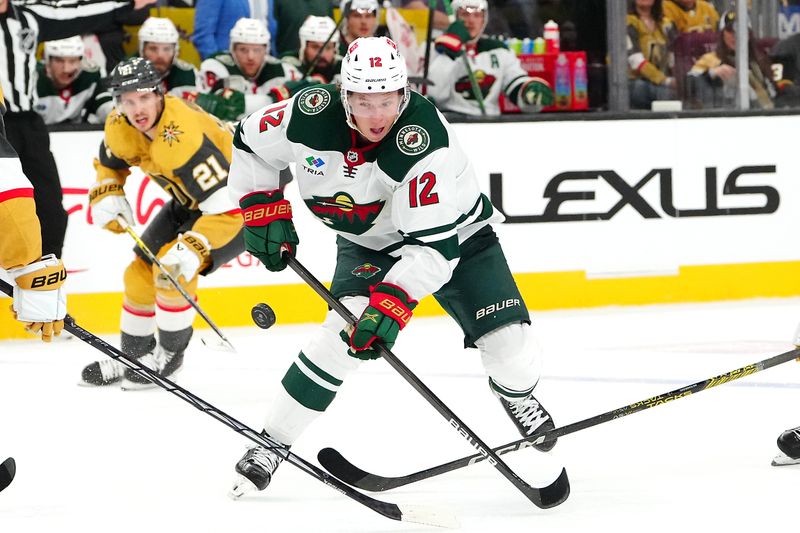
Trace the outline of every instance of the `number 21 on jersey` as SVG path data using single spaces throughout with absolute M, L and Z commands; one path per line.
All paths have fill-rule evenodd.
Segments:
M 430 205 L 437 204 L 439 201 L 438 193 L 432 192 L 436 183 L 436 177 L 434 173 L 430 172 L 426 172 L 418 177 L 416 177 L 409 182 L 409 206 L 413 208 Z

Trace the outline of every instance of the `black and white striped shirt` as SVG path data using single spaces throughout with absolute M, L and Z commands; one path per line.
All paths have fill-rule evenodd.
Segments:
M 132 6 L 130 1 L 116 0 L 11 0 L 6 13 L 0 14 L 0 86 L 5 99 L 6 108 L 10 112 L 32 111 L 34 105 L 36 80 L 36 48 L 39 41 L 59 39 L 82 33 L 90 33 L 96 28 L 110 21 L 115 10 Z

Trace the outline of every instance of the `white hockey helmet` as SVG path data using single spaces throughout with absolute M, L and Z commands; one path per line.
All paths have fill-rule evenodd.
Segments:
M 304 58 L 304 54 L 306 45 L 309 41 L 323 43 L 330 37 L 330 42 L 337 46 L 339 39 L 338 32 L 335 31 L 337 27 L 336 23 L 330 17 L 310 16 L 306 18 L 299 30 L 300 45 L 299 56 L 301 62 Z
M 387 37 L 367 37 L 357 39 L 351 43 L 341 65 L 341 99 L 345 110 L 347 122 L 350 127 L 358 130 L 352 118 L 351 108 L 348 102 L 348 93 L 382 93 L 403 90 L 401 102 L 398 108 L 398 118 L 408 104 L 410 97 L 410 92 L 408 86 L 407 67 L 404 58 L 400 55 L 396 43 Z
M 175 53 L 173 63 L 177 57 L 179 52 L 179 34 L 176 27 L 172 21 L 168 18 L 150 17 L 142 24 L 138 32 L 139 50 L 139 55 L 143 57 L 143 50 L 145 42 L 175 44 Z
M 75 36 L 64 39 L 44 42 L 44 58 L 46 62 L 51 57 L 83 57 L 85 52 L 84 42 L 80 36 Z
M 378 0 L 341 0 L 340 5 L 340 10 L 341 16 L 346 17 L 354 10 L 370 12 L 374 11 L 377 17 L 379 14 L 380 5 Z
M 250 18 L 239 18 L 230 31 L 229 37 L 230 39 L 230 51 L 232 55 L 234 46 L 236 43 L 265 45 L 267 50 L 268 55 L 270 51 L 270 41 L 271 37 L 269 32 L 261 20 Z
M 480 34 L 483 34 L 489 19 L 488 4 L 488 0 L 453 0 L 451 4 L 454 13 L 457 13 L 458 9 L 464 9 L 470 12 L 477 11 L 483 12 L 484 16 L 484 22 Z

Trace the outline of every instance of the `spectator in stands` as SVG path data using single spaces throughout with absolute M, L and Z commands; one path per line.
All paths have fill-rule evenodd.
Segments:
M 273 3 L 271 15 L 275 19 L 277 30 L 272 45 L 272 53 L 276 55 L 298 50 L 300 46 L 299 33 L 300 28 L 309 15 L 333 17 L 332 0 L 271 0 Z
M 192 65 L 178 58 L 179 52 L 179 34 L 173 22 L 169 18 L 150 17 L 142 25 L 138 33 L 139 55 L 149 61 L 156 69 L 162 77 L 162 84 L 164 92 L 185 98 L 188 93 L 197 92 L 199 85 L 199 75 L 197 69 Z
M 44 42 L 44 61 L 37 65 L 37 93 L 38 99 L 33 109 L 41 115 L 46 124 L 56 124 L 65 122 L 76 123 L 82 122 L 103 123 L 106 117 L 113 107 L 112 96 L 101 88 L 101 75 L 97 66 L 83 67 L 84 45 L 82 38 L 77 35 L 66 39 Z
M 673 23 L 680 33 L 716 31 L 720 18 L 719 14 L 713 5 L 709 2 L 705 0 L 664 0 L 664 13 Z
M 339 37 L 335 22 L 329 17 L 323 17 L 309 16 L 299 30 L 300 44 L 300 50 L 291 54 L 282 55 L 281 59 L 292 64 L 297 67 L 304 77 L 308 77 L 322 83 L 332 83 L 339 82 L 342 57 L 338 55 L 337 50 Z
M 248 0 L 197 0 L 195 9 L 193 43 L 202 59 L 208 58 L 215 54 L 229 50 L 229 33 L 238 19 L 250 17 L 250 8 Z
M 677 33 L 671 21 L 663 15 L 662 0 L 628 0 L 627 31 L 627 49 L 629 68 L 630 103 L 633 109 L 651 109 L 652 101 L 673 99 L 677 96 L 675 79 L 670 76 L 669 68 L 671 63 L 670 46 Z
M 339 48 L 339 54 L 344 57 L 351 42 L 360 37 L 368 37 L 375 36 L 378 29 L 379 19 L 379 5 L 378 0 L 342 0 L 340 4 L 340 11 L 345 20 L 342 22 L 341 37 Z
M 737 91 L 736 53 L 735 13 L 729 10 L 720 21 L 721 28 L 715 50 L 704 55 L 696 62 L 689 73 L 688 79 L 690 91 L 704 107 L 735 107 Z M 762 109 L 770 109 L 774 107 L 775 90 L 772 81 L 772 72 L 768 59 L 758 50 L 754 37 L 750 31 L 749 46 L 749 88 L 751 108 Z
M 269 47 L 270 35 L 263 23 L 254 19 L 244 18 L 238 20 L 230 32 L 230 53 L 220 53 L 203 61 L 200 68 L 203 94 L 198 95 L 197 103 L 209 112 L 225 120 L 239 120 L 244 116 L 268 104 L 290 97 L 299 89 L 309 85 L 296 67 L 269 55 Z
M 454 0 L 452 4 L 458 17 L 445 33 L 435 40 L 428 77 L 434 84 L 428 86 L 428 95 L 440 109 L 471 115 L 481 115 L 496 116 L 500 114 L 499 98 L 501 94 L 509 101 L 519 106 L 523 112 L 534 113 L 553 103 L 553 90 L 544 79 L 529 76 L 522 67 L 518 57 L 501 42 L 483 35 L 488 15 L 488 0 Z M 467 60 L 470 66 L 468 71 Z
M 777 94 L 775 100 L 776 107 L 800 107 L 800 32 L 777 42 L 770 51 L 769 55 L 772 65 L 773 81 L 776 87 Z

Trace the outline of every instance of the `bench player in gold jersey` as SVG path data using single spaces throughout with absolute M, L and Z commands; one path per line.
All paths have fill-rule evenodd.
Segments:
M 229 127 L 200 108 L 177 97 L 163 94 L 159 73 L 148 60 L 133 57 L 117 65 L 109 78 L 116 108 L 106 119 L 104 140 L 94 164 L 98 178 L 89 193 L 93 224 L 118 233 L 125 232 L 120 220 L 129 225 L 134 224 L 132 211 L 123 189 L 131 166 L 136 166 L 172 196 L 144 231 L 141 238 L 192 297 L 196 293 L 198 275 L 207 275 L 244 251 L 239 208 L 229 200 L 226 188 L 232 148 L 232 134 Z M 185 350 L 191 338 L 194 309 L 166 280 L 141 250 L 134 248 L 136 256 L 124 272 L 124 297 L 121 321 L 121 350 L 164 376 L 170 376 L 182 367 Z M 109 359 L 89 364 L 83 369 L 82 382 L 88 385 L 109 385 L 121 381 L 124 389 L 142 388 L 153 385 L 114 360 Z

